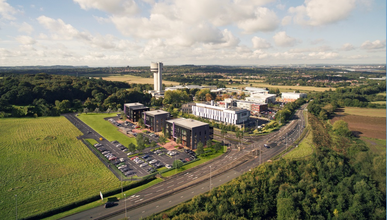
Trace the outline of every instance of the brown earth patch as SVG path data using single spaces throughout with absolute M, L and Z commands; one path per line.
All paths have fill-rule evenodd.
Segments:
M 386 139 L 386 118 L 377 117 L 373 117 L 353 115 L 346 115 L 340 112 L 336 112 L 336 116 L 331 120 L 332 125 L 335 121 L 339 120 L 343 120 L 347 122 L 349 128 L 356 136 L 373 138 L 382 139 Z

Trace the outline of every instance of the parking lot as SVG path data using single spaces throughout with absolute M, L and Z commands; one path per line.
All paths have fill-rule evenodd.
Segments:
M 129 152 L 126 146 L 121 145 L 118 141 L 113 141 L 108 144 L 95 144 L 94 146 L 102 155 L 108 159 L 111 166 L 115 166 L 127 177 L 131 177 L 135 176 L 140 177 L 150 174 L 164 167 L 168 169 L 172 168 L 174 160 L 181 160 L 183 164 L 195 159 L 197 158 L 194 152 L 186 149 L 175 149 L 171 151 L 159 146 L 155 149 L 147 148 L 140 152 Z M 135 128 L 137 126 L 128 122 L 121 123 L 115 118 L 109 118 L 108 121 L 121 129 L 124 133 L 130 131 L 130 135 L 136 136 L 138 132 L 143 132 Z M 158 142 L 158 136 L 150 132 L 143 133 L 144 137 L 148 137 L 150 141 Z

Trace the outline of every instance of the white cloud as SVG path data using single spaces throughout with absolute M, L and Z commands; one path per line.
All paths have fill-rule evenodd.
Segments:
M 292 17 L 290 16 L 285 16 L 282 20 L 281 22 L 282 26 L 285 26 L 290 24 L 292 19 Z
M 345 51 L 350 51 L 355 49 L 355 48 L 352 44 L 348 43 L 344 43 L 346 44 L 343 44 L 341 48 L 340 49 L 340 50 Z
M 287 35 L 285 31 L 283 31 L 276 33 L 273 37 L 273 38 L 277 46 L 284 47 L 291 47 L 296 45 L 298 41 L 294 38 Z
M 312 39 L 311 44 L 314 45 L 321 43 L 325 41 L 326 40 L 320 38 L 318 39 L 313 40 Z
M 285 4 L 279 4 L 275 6 L 277 7 L 276 8 L 280 10 L 284 10 L 286 8 Z
M 256 36 L 255 35 L 252 39 L 253 47 L 255 49 L 267 49 L 272 47 L 272 46 L 267 40 L 260 38 Z
M 262 7 L 258 7 L 254 13 L 254 17 L 247 19 L 238 22 L 237 26 L 245 31 L 245 33 L 254 33 L 258 31 L 268 32 L 269 31 L 273 31 L 278 28 L 279 23 L 279 19 L 278 18 L 274 12 L 267 8 Z
M 311 52 L 313 53 L 309 53 L 308 56 L 315 59 L 324 59 L 322 60 L 329 59 L 335 59 L 339 57 L 339 54 L 335 52 L 321 52 L 315 53 L 317 52 Z
M 34 30 L 34 28 L 32 26 L 25 22 L 23 22 L 20 26 L 18 30 L 20 32 L 24 32 L 29 34 L 33 32 Z
M 36 39 L 35 41 L 32 37 L 28 36 L 19 36 L 15 38 L 17 39 L 16 40 L 20 43 L 26 45 L 31 45 L 36 43 Z
M 110 1 L 104 0 L 72 0 L 75 2 L 79 4 L 82 9 L 87 10 L 92 9 L 96 9 L 114 14 L 123 14 L 121 15 L 128 14 L 136 14 L 140 11 L 138 6 L 134 0 L 108 0 Z
M 297 23 L 303 25 L 317 26 L 329 24 L 337 22 L 346 19 L 350 14 L 356 6 L 356 0 L 339 0 L 341 1 L 333 0 L 305 0 L 304 4 L 296 7 L 290 7 L 288 11 L 292 14 L 294 14 L 293 20 Z
M 369 50 L 382 49 L 386 47 L 386 40 L 380 41 L 382 40 L 376 40 L 372 42 L 368 40 L 364 42 L 361 46 L 362 49 Z
M 13 15 L 17 13 L 17 10 L 7 3 L 6 0 L 0 0 L 0 15 L 1 15 L 0 19 L 11 20 L 15 20 L 15 17 Z

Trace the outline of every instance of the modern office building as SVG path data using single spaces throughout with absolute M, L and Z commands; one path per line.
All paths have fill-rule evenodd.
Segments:
M 228 105 L 226 102 L 225 107 L 214 106 L 213 102 L 210 104 L 200 103 L 196 103 L 196 106 L 192 106 L 192 113 L 193 115 L 201 117 L 223 122 L 229 124 L 235 124 L 233 125 L 241 124 L 249 120 L 250 116 L 250 111 L 243 109 L 235 107 L 228 107 Z
M 187 103 L 182 105 L 181 110 L 183 113 L 192 114 L 192 106 L 196 105 L 196 103 L 192 102 L 191 103 Z
M 240 108 L 246 109 L 250 111 L 257 112 L 257 113 L 268 110 L 268 104 L 264 103 L 258 103 L 250 101 L 246 101 L 241 100 L 237 101 L 237 107 Z
M 166 111 L 160 110 L 156 110 L 152 111 L 147 111 L 143 112 L 144 117 L 144 122 L 145 126 L 151 130 L 151 131 L 160 132 L 165 125 L 166 120 L 170 119 L 169 118 L 170 113 Z
M 156 62 L 158 63 L 151 62 L 150 67 L 151 72 L 155 73 L 154 74 L 154 91 L 157 93 L 161 94 L 162 92 L 162 79 L 163 63 L 161 62 Z
M 254 94 L 268 94 L 268 90 L 265 88 L 248 87 L 247 87 L 245 87 L 245 93 Z
M 285 102 L 293 102 L 300 98 L 306 98 L 307 96 L 307 94 L 303 93 L 297 93 L 293 92 L 295 93 L 282 93 L 282 101 Z
M 197 149 L 197 145 L 200 141 L 205 147 L 207 140 L 214 138 L 213 137 L 213 128 L 209 126 L 209 124 L 198 121 L 191 119 L 180 118 L 176 119 L 166 120 L 165 127 L 165 131 L 166 137 L 175 141 L 180 138 L 182 145 L 183 145 L 193 150 Z
M 145 111 L 149 111 L 149 107 L 147 107 L 140 103 L 128 103 L 124 104 L 124 111 L 126 118 L 133 122 L 138 122 L 138 120 L 142 117 L 142 113 Z

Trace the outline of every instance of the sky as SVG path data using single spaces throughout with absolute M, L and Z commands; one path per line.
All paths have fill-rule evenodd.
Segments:
M 182 65 L 186 64 L 205 65 L 286 65 L 331 64 L 386 64 L 386 0 L 202 0 L 44 0 L 0 0 L 0 66 L 63 65 L 100 67 L 111 66 L 146 66 L 153 62 L 162 62 L 166 65 Z

